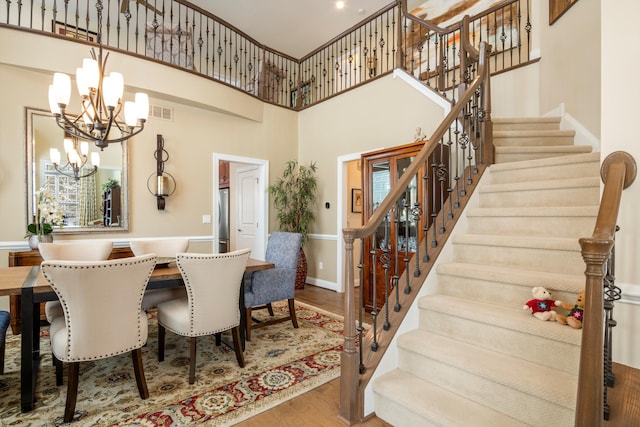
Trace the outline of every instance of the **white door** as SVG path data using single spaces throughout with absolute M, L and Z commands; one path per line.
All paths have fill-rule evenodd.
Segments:
M 237 190 L 237 213 L 236 249 L 249 248 L 252 250 L 251 258 L 262 259 L 264 255 L 257 253 L 256 236 L 259 228 L 265 225 L 259 224 L 260 214 L 259 198 L 260 185 L 259 187 L 260 172 L 259 167 L 253 166 L 246 168 L 238 169 Z

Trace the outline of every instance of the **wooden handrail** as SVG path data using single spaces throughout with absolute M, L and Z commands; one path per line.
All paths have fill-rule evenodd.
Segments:
M 632 184 L 637 172 L 636 163 L 632 156 L 625 152 L 614 152 L 607 157 L 601 166 L 601 176 L 604 183 L 604 188 L 594 231 L 591 237 L 581 238 L 582 255 L 586 265 L 585 303 L 576 407 L 575 425 L 580 427 L 601 426 L 604 415 L 604 338 L 603 334 L 604 324 L 604 280 L 607 262 L 612 254 L 622 191 Z

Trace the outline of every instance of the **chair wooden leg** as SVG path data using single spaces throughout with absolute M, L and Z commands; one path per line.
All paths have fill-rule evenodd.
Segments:
M 215 344 L 216 346 L 220 346 L 222 343 L 221 337 L 221 333 L 216 333 L 214 334 L 215 338 Z
M 251 339 L 251 335 L 252 315 L 252 311 L 251 307 L 247 307 L 245 311 L 246 311 L 246 341 L 250 341 Z
M 68 365 L 68 379 L 67 394 L 64 417 L 64 423 L 71 422 L 73 419 L 77 398 L 78 387 L 79 371 L 79 362 L 70 362 Z
M 165 333 L 165 329 L 163 325 L 158 324 L 158 361 L 160 362 L 164 361 Z
M 197 338 L 195 337 L 191 337 L 190 342 L 190 359 L 189 380 L 189 384 L 194 384 L 195 380 L 196 355 L 196 344 Z
M 289 311 L 292 322 L 294 328 L 298 328 L 298 324 L 295 309 L 294 298 L 290 298 L 292 299 L 288 299 L 288 303 Z
M 239 365 L 242 369 L 245 365 L 245 363 L 241 346 L 240 328 L 237 326 L 232 328 L 232 332 L 233 342 L 236 358 Z
M 5 361 L 4 363 L 5 357 L 5 345 L 4 342 L 0 348 L 0 375 L 3 375 L 4 373 L 4 369 Z
M 149 396 L 147 385 L 144 373 L 141 348 L 137 348 L 139 349 L 132 350 L 131 354 L 133 363 L 134 370 L 136 381 L 140 396 L 143 399 L 147 399 Z
M 63 364 L 52 352 L 52 358 L 55 369 L 56 379 L 56 386 L 61 386 L 63 383 Z
M 272 318 L 274 316 L 274 312 L 272 307 L 272 303 L 267 303 L 266 306 L 269 314 Z

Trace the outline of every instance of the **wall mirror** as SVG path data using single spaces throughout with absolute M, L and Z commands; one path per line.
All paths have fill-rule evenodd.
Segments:
M 35 214 L 35 203 L 36 192 L 45 188 L 55 196 L 64 213 L 64 224 L 62 228 L 54 227 L 54 233 L 64 233 L 113 232 L 128 231 L 129 218 L 128 201 L 128 148 L 127 141 L 110 145 L 102 151 L 89 141 L 90 152 L 99 151 L 100 162 L 97 172 L 89 177 L 76 179 L 63 173 L 73 174 L 71 170 L 62 168 L 67 164 L 64 148 L 64 131 L 58 127 L 52 114 L 45 110 L 26 107 L 26 178 L 27 207 L 26 225 L 32 222 Z M 62 173 L 55 169 L 50 157 L 51 148 L 57 148 L 61 154 L 60 166 Z M 91 170 L 91 161 L 88 161 L 84 169 Z

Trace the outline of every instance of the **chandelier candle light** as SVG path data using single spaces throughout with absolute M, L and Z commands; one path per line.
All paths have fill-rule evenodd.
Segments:
M 105 75 L 106 64 L 109 53 L 104 56 L 101 42 L 102 10 L 102 1 L 98 0 L 96 6 L 98 14 L 98 30 L 97 34 L 98 48 L 97 57 L 95 49 L 91 49 L 91 58 L 84 58 L 82 67 L 76 69 L 76 79 L 77 87 L 81 100 L 81 114 L 76 117 L 67 115 L 66 108 L 69 103 L 71 91 L 71 80 L 68 74 L 60 73 L 54 73 L 53 84 L 49 86 L 49 104 L 51 112 L 55 117 L 58 125 L 74 138 L 90 141 L 94 141 L 96 146 L 102 150 L 110 144 L 124 141 L 141 132 L 148 117 L 149 103 L 148 96 L 143 93 L 135 93 L 135 102 L 129 101 L 123 103 L 124 81 L 122 74 L 115 72 Z M 121 132 L 119 136 L 110 137 L 110 132 L 114 126 Z

